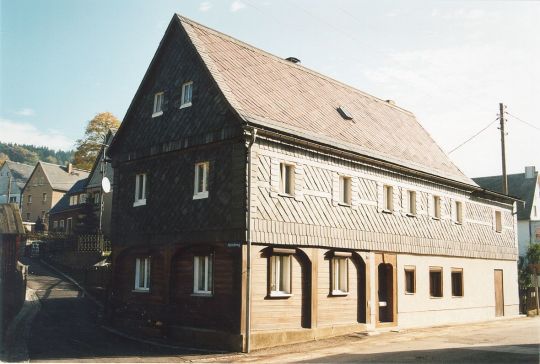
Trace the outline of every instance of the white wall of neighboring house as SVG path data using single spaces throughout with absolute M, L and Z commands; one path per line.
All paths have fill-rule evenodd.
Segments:
M 20 192 L 21 192 L 19 188 L 13 179 L 11 181 L 11 185 L 10 196 L 8 196 L 8 189 L 10 170 L 6 163 L 0 169 L 0 203 L 5 203 L 9 202 L 9 197 L 15 198 L 15 201 L 11 201 L 18 204 L 20 201 Z

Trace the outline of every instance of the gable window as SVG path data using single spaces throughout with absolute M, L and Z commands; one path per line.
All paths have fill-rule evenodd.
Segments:
M 441 200 L 440 196 L 433 196 L 432 199 L 432 217 L 436 219 L 440 219 L 441 217 Z
M 405 271 L 404 269 L 405 277 L 405 293 L 408 294 L 413 294 L 416 292 L 415 281 L 415 267 L 413 266 L 405 266 Z
M 348 260 L 349 260 L 347 256 L 343 256 L 337 251 L 334 256 L 331 260 L 331 291 L 332 295 L 346 295 L 348 292 Z
M 43 193 L 42 196 L 42 204 L 46 203 L 47 199 L 47 193 Z
M 193 199 L 200 199 L 208 197 L 208 182 L 209 166 L 209 162 L 202 162 L 195 164 L 195 167 L 194 194 Z
M 180 108 L 188 107 L 192 105 L 193 82 L 191 81 L 186 83 L 182 84 L 182 88 L 181 103 Z
M 384 185 L 383 188 L 383 207 L 384 211 L 388 211 L 389 212 L 393 211 L 393 187 L 388 185 Z
M 27 203 L 30 204 L 32 203 L 32 195 L 28 195 L 28 199 Z
M 146 176 L 145 172 L 140 174 L 135 175 L 135 197 L 133 206 L 138 206 L 145 205 L 146 203 Z
M 137 258 L 135 263 L 135 283 L 134 287 L 135 291 L 140 291 L 145 292 L 149 291 L 150 279 L 150 257 L 144 257 L 142 258 Z
M 270 296 L 289 296 L 291 293 L 291 270 L 292 260 L 291 255 L 274 255 L 270 256 L 269 261 L 269 286 Z
M 205 255 L 203 256 L 194 256 L 194 288 L 193 293 L 197 294 L 201 294 L 208 295 L 212 294 L 213 284 L 213 278 L 212 255 Z
M 284 163 L 280 163 L 280 192 L 287 195 L 294 195 L 294 165 Z
M 458 201 L 454 201 L 454 212 L 453 210 L 454 216 L 454 222 L 457 224 L 462 224 L 463 222 L 463 206 L 462 202 Z
M 409 190 L 408 192 L 407 190 L 407 214 L 411 216 L 415 216 L 416 214 L 416 192 L 414 191 Z
M 351 205 L 352 197 L 352 188 L 351 177 L 341 176 L 339 178 L 339 184 L 340 188 L 339 192 L 340 194 L 339 199 L 339 203 L 347 205 Z
M 495 228 L 496 232 L 502 232 L 502 215 L 501 211 L 495 211 Z
M 452 295 L 454 297 L 462 297 L 463 295 L 463 269 L 453 268 L 451 273 Z
M 429 275 L 430 287 L 430 296 L 433 297 L 438 298 L 443 297 L 443 287 L 442 268 L 440 267 L 430 267 Z
M 163 113 L 164 92 L 158 92 L 160 93 L 156 93 L 154 97 L 154 101 L 152 117 L 156 117 L 162 115 Z

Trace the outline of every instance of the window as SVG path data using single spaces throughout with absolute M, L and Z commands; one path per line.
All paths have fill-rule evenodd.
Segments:
M 270 277 L 269 281 L 270 285 L 270 296 L 287 296 L 291 294 L 291 263 L 292 265 L 291 255 L 273 255 L 269 258 L 270 260 Z
M 53 221 L 53 229 L 55 229 L 55 231 L 58 227 L 58 221 L 54 220 L 56 221 Z
M 416 192 L 414 191 L 409 191 L 411 190 L 407 191 L 407 214 L 412 216 L 416 215 Z
M 86 203 L 87 199 L 87 195 L 86 194 L 82 194 L 80 195 L 79 196 L 79 200 L 81 204 L 82 204 Z
M 156 117 L 162 115 L 163 113 L 163 108 L 164 92 L 159 92 L 161 93 L 156 93 L 154 97 L 154 103 L 152 117 Z
M 442 268 L 440 267 L 430 267 L 429 275 L 430 283 L 430 296 L 433 297 L 443 297 L 443 289 L 442 272 Z
M 339 201 L 342 204 L 350 205 L 352 201 L 352 188 L 351 177 L 341 176 L 340 175 L 339 180 L 340 187 L 339 194 L 340 192 Z
M 31 204 L 32 202 L 32 195 L 29 195 L 28 198 L 28 202 L 26 203 Z
M 495 228 L 496 232 L 502 232 L 502 216 L 501 211 L 495 211 Z
M 142 173 L 144 174 L 137 174 L 135 177 L 135 197 L 133 206 L 138 206 L 145 205 L 146 203 L 146 174 Z
M 64 231 L 65 223 L 64 225 L 64 220 L 60 220 L 59 225 L 60 229 L 63 231 Z
M 463 207 L 462 202 L 458 201 L 455 201 L 454 204 L 454 212 L 453 210 L 454 216 L 454 222 L 458 224 L 462 224 L 463 222 Z
M 452 295 L 452 296 L 457 297 L 462 297 L 463 295 L 463 269 L 453 268 L 451 273 Z
M 212 294 L 213 284 L 212 259 L 212 255 L 207 255 L 203 256 L 194 256 L 194 288 L 193 293 L 198 294 L 204 294 L 208 295 Z
M 9 202 L 12 203 L 16 203 L 16 196 L 10 196 L 9 198 Z
M 405 293 L 408 294 L 413 294 L 416 292 L 415 281 L 415 267 L 413 266 L 406 266 L 405 269 Z
M 100 203 L 100 192 L 95 192 L 93 195 L 93 202 L 95 205 L 99 205 Z
M 193 199 L 200 199 L 208 197 L 208 180 L 209 166 L 209 162 L 203 162 L 195 164 L 195 175 L 194 190 L 194 194 Z
M 70 200 L 69 202 L 70 206 L 76 205 L 77 203 L 77 195 L 72 195 L 71 197 L 70 195 Z
M 441 217 L 441 200 L 440 196 L 433 196 L 432 202 L 433 204 L 432 209 L 433 207 L 432 216 L 432 217 L 436 219 L 440 219 Z
M 42 204 L 45 204 L 47 200 L 47 193 L 43 193 L 42 196 Z
M 332 291 L 332 295 L 342 295 L 348 293 L 348 258 L 346 257 L 335 256 L 331 261 Z
M 294 165 L 283 163 L 281 163 L 280 168 L 280 192 L 284 194 L 290 195 L 294 195 Z
M 193 82 L 187 82 L 182 85 L 182 90 L 181 103 L 180 108 L 183 108 L 188 107 L 192 105 Z
M 150 257 L 145 257 L 143 258 L 137 258 L 135 268 L 135 288 L 134 286 L 135 291 L 149 291 L 150 279 Z
M 72 218 L 67 218 L 66 221 L 66 231 L 67 233 L 71 233 L 72 231 Z
M 384 185 L 383 188 L 383 209 L 386 211 L 393 211 L 393 187 L 388 185 Z

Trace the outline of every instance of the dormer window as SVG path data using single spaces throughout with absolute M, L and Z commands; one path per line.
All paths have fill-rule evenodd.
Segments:
M 155 94 L 154 99 L 154 103 L 152 117 L 156 117 L 162 115 L 163 113 L 163 108 L 164 92 L 160 92 Z
M 181 103 L 180 108 L 188 107 L 192 105 L 193 82 L 191 81 L 187 82 L 182 85 L 182 90 Z

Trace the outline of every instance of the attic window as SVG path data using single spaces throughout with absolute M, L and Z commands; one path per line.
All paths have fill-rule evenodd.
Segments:
M 348 120 L 352 120 L 353 118 L 352 114 L 342 106 L 339 106 L 337 109 L 337 110 L 344 119 Z

